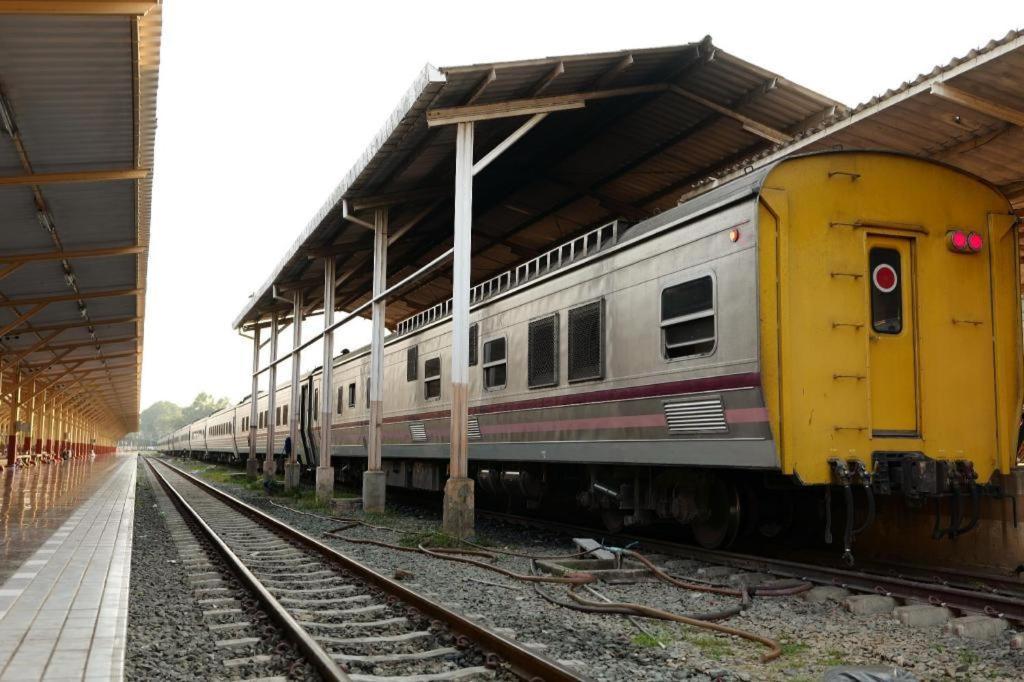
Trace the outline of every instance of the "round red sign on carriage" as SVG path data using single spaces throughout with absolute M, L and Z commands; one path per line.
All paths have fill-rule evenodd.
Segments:
M 895 290 L 898 283 L 898 277 L 896 271 L 891 265 L 883 263 L 875 267 L 872 274 L 873 283 L 876 288 L 883 293 L 890 293 Z

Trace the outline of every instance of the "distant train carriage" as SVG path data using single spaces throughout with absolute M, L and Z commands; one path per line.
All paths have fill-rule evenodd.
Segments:
M 988 184 L 953 167 L 885 152 L 829 152 L 790 158 L 719 187 L 637 225 L 605 225 L 472 289 L 470 341 L 470 465 L 480 493 L 539 504 L 548 496 L 568 494 L 615 526 L 671 518 L 691 527 L 697 540 L 708 547 L 728 544 L 746 517 L 770 516 L 780 491 L 830 485 L 913 498 L 947 497 L 958 511 L 961 498 L 998 490 L 998 477 L 1014 467 L 1021 407 L 1021 327 L 1017 221 L 1007 200 Z M 401 323 L 386 341 L 384 455 L 389 485 L 438 490 L 444 486 L 449 446 L 450 307 L 443 303 Z M 346 460 L 350 477 L 365 469 L 369 349 L 335 359 L 331 458 Z M 317 459 L 319 371 L 303 379 L 301 456 L 312 465 Z M 259 402 L 258 451 L 265 453 L 266 397 Z M 275 452 L 281 452 L 287 417 L 278 425 Z M 286 406 L 290 393 L 282 387 L 278 405 Z

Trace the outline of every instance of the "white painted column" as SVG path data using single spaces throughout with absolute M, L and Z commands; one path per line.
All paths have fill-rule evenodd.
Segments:
M 367 447 L 368 462 L 363 481 L 363 507 L 365 511 L 381 512 L 385 509 L 386 479 L 382 467 L 382 436 L 384 375 L 383 368 L 386 301 L 381 300 L 372 304 L 371 353 L 369 380 L 369 417 Z M 386 290 L 388 227 L 389 214 L 387 207 L 375 210 L 372 291 L 375 298 Z
M 264 479 L 272 479 L 276 474 L 276 460 L 274 459 L 276 430 L 276 409 L 277 367 L 276 362 L 278 355 L 279 321 L 278 313 L 275 311 L 271 313 L 270 338 L 270 364 L 268 381 L 269 381 L 266 425 L 267 433 L 266 453 L 264 463 Z
M 325 332 L 323 339 L 323 358 L 320 391 L 320 412 L 319 427 L 320 431 L 319 464 L 316 477 L 316 497 L 324 502 L 328 502 L 333 498 L 334 472 L 331 462 L 331 435 L 333 376 L 333 331 Z M 323 259 L 324 275 L 323 305 L 325 331 L 334 323 L 335 295 L 335 262 L 333 256 L 328 256 Z
M 288 435 L 291 445 L 291 451 L 285 466 L 285 490 L 293 490 L 299 487 L 301 480 L 301 468 L 298 462 L 299 436 L 299 422 L 301 398 L 300 393 L 300 376 L 301 352 L 293 353 L 291 359 L 291 375 L 290 396 L 288 412 Z M 303 296 L 301 290 L 295 290 L 292 296 L 293 307 L 292 314 L 292 347 L 293 351 L 301 345 L 302 339 L 302 312 Z
M 452 308 L 451 373 L 450 391 L 451 415 L 449 478 L 446 485 L 443 512 L 443 527 L 446 533 L 459 537 L 474 535 L 474 482 L 468 478 L 468 347 L 472 214 L 474 123 L 457 123 L 456 149 L 453 276 Z
M 258 390 L 259 378 L 256 373 L 259 369 L 260 329 L 258 320 L 254 330 L 253 343 L 251 392 L 250 401 L 249 428 L 249 454 L 247 462 L 247 474 L 250 479 L 255 479 L 258 475 L 258 463 L 256 450 L 257 446 L 258 402 Z

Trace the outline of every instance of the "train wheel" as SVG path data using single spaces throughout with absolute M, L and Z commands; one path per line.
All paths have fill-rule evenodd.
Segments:
M 707 510 L 706 517 L 691 524 L 691 528 L 694 538 L 699 545 L 707 549 L 716 549 L 730 546 L 736 538 L 741 524 L 741 505 L 739 493 L 734 484 L 717 477 L 709 479 L 704 500 Z

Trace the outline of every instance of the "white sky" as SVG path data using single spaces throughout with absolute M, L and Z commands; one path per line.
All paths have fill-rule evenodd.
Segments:
M 387 2 L 165 0 L 141 407 L 164 399 L 187 405 L 200 390 L 237 400 L 250 390 L 251 342 L 240 338 L 230 326 L 252 291 L 266 279 L 308 221 L 369 142 L 426 61 L 442 66 L 688 43 L 710 34 L 717 47 L 852 106 L 1023 25 L 1024 9 L 1019 0 L 958 2 L 716 2 L 495 2 Z M 335 335 L 335 349 L 368 343 L 370 325 L 360 320 Z M 320 348 L 304 352 L 303 370 L 320 363 Z M 290 347 L 290 331 L 284 332 L 281 349 Z M 322 324 L 319 316 L 306 323 L 311 330 Z M 279 376 L 291 376 L 286 364 Z

